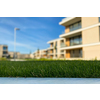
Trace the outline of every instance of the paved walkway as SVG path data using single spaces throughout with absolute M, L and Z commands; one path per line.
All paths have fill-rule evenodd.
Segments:
M 10 61 L 27 61 L 25 60 L 21 59 L 17 59 L 13 60 L 15 59 L 10 59 Z

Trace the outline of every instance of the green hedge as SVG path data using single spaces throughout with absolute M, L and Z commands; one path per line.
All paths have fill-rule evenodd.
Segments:
M 57 77 L 74 78 L 100 78 L 100 61 L 74 61 L 76 60 L 72 61 L 64 61 L 58 60 L 60 61 L 55 60 L 57 61 L 16 61 L 18 62 L 11 61 L 13 62 L 9 61 L 0 61 L 0 77 Z

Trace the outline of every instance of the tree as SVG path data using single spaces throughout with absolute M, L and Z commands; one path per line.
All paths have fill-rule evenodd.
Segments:
M 32 53 L 30 49 L 30 55 Z
M 37 52 L 39 52 L 39 48 L 38 47 Z
M 54 48 L 56 51 L 57 46 L 56 48 L 56 44 Z

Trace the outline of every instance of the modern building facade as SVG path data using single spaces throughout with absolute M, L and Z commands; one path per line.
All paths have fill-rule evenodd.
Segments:
M 65 33 L 60 35 L 60 38 L 64 38 L 66 40 L 64 44 L 67 44 L 63 47 L 59 49 L 65 51 L 65 53 L 66 58 L 75 58 L 92 59 L 96 59 L 94 58 L 100 59 L 100 18 L 98 17 L 67 17 L 69 18 L 64 18 L 59 24 L 64 26 L 65 28 Z
M 26 59 L 33 58 L 33 54 L 21 54 L 20 52 L 16 52 L 15 54 L 17 59 Z M 14 52 L 8 52 L 8 54 L 10 58 L 14 58 Z
M 51 45 L 50 46 L 48 49 L 48 57 L 51 58 L 65 58 L 65 54 L 64 50 L 60 50 L 60 48 L 64 46 L 65 44 L 64 45 L 65 39 L 63 38 L 60 38 L 56 39 L 46 42 Z
M 11 51 L 9 52 L 8 53 L 10 58 L 14 58 L 14 53 L 15 52 Z M 16 57 L 16 58 L 20 58 L 20 52 L 17 52 L 15 53 Z
M 59 38 L 57 39 L 52 40 L 47 42 L 47 43 L 51 45 L 50 46 L 48 49 L 47 58 L 56 58 L 73 59 L 87 59 L 85 60 L 92 59 L 100 59 L 100 17 L 69 17 L 62 19 L 62 21 L 58 23 L 65 27 L 65 32 L 63 34 L 59 35 Z
M 48 49 L 41 49 L 43 50 L 38 50 L 33 53 L 33 58 L 39 59 L 42 58 L 48 58 Z
M 9 56 L 8 55 L 8 46 L 6 45 L 0 45 L 0 58 L 5 57 Z
M 44 49 L 40 51 L 42 52 L 40 54 L 41 58 L 48 58 L 49 57 L 48 54 L 48 49 Z

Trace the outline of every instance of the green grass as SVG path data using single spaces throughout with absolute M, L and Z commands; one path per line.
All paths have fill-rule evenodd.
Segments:
M 72 61 L 67 61 L 58 60 L 54 61 L 21 61 L 17 62 L 5 61 L 0 61 L 0 77 L 58 77 L 75 78 L 100 78 L 100 61 L 83 61 L 79 60 L 81 61 L 76 60 Z

